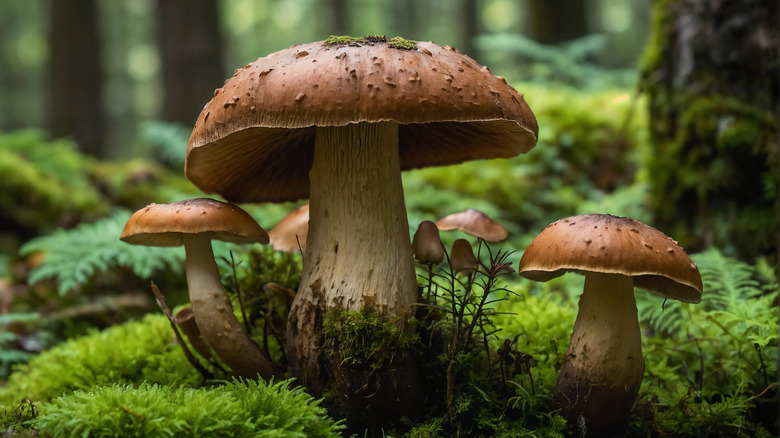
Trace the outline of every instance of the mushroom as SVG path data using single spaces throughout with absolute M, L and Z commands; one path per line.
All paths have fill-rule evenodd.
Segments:
M 323 316 L 329 311 L 368 310 L 392 320 L 403 333 L 411 332 L 409 320 L 416 297 L 416 281 L 401 179 L 401 170 L 457 163 L 473 159 L 508 158 L 529 151 L 535 144 L 539 127 L 523 96 L 489 70 L 451 47 L 425 42 L 398 44 L 381 36 L 360 39 L 338 38 L 293 46 L 259 59 L 236 71 L 200 113 L 189 141 L 184 172 L 190 181 L 206 193 L 217 193 L 234 202 L 281 202 L 310 197 L 310 222 L 301 283 L 288 320 L 288 356 L 292 373 L 313 392 L 324 391 L 329 370 L 323 365 Z
M 309 225 L 309 204 L 303 204 L 290 212 L 271 229 L 268 233 L 271 245 L 274 250 L 288 253 L 292 253 L 298 250 L 305 251 Z
M 431 265 L 441 263 L 444 257 L 444 248 L 439 236 L 439 231 L 435 223 L 429 220 L 426 220 L 421 222 L 412 239 L 412 247 L 415 258 L 427 265 Z
M 151 204 L 133 214 L 123 229 L 120 239 L 130 244 L 156 246 L 175 246 L 184 245 L 186 256 L 186 274 L 192 310 L 198 327 L 203 337 L 222 361 L 241 377 L 270 379 L 279 376 L 274 364 L 265 356 L 245 333 L 235 315 L 230 301 L 222 288 L 219 272 L 213 253 L 210 240 L 215 239 L 239 244 L 248 243 L 268 243 L 269 239 L 266 233 L 250 215 L 235 205 L 205 198 L 198 198 L 170 204 Z
M 451 259 L 452 269 L 457 273 L 464 272 L 470 275 L 477 271 L 479 263 L 474 254 L 471 244 L 465 239 L 456 239 L 453 243 L 451 251 Z
M 507 239 L 508 233 L 506 229 L 499 223 L 491 218 L 487 214 L 475 209 L 468 209 L 460 212 L 451 214 L 440 219 L 436 223 L 437 227 L 442 231 L 456 230 L 456 229 L 489 242 L 501 242 Z
M 633 290 L 635 286 L 687 303 L 700 303 L 702 292 L 702 281 L 696 266 L 677 242 L 654 228 L 632 219 L 600 214 L 569 217 L 552 223 L 535 238 L 525 251 L 519 263 L 519 274 L 535 281 L 546 281 L 571 270 L 585 275 L 585 282 L 571 339 L 554 392 L 554 398 L 572 424 L 584 424 L 588 434 L 594 436 L 607 436 L 618 431 L 625 421 L 638 393 L 644 370 L 640 332 Z

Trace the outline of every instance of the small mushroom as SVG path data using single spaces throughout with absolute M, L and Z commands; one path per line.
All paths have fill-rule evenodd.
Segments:
M 439 236 L 439 231 L 435 223 L 429 220 L 421 222 L 413 237 L 412 244 L 413 253 L 416 259 L 427 265 L 440 264 L 444 257 L 444 248 Z
M 479 264 L 473 252 L 471 244 L 465 239 L 456 239 L 452 245 L 451 254 L 451 261 L 453 270 L 457 273 L 464 272 L 470 275 L 478 269 Z
M 274 250 L 288 253 L 292 253 L 299 250 L 304 251 L 306 247 L 309 225 L 309 204 L 303 204 L 290 212 L 271 229 L 268 233 L 271 245 Z
M 638 393 L 644 370 L 640 332 L 633 290 L 637 286 L 683 302 L 699 303 L 702 295 L 702 281 L 696 266 L 676 242 L 658 230 L 635 220 L 608 215 L 596 214 L 571 217 L 554 222 L 539 234 L 527 248 L 519 263 L 519 274 L 535 281 L 546 281 L 570 270 L 585 275 L 584 289 L 579 301 L 579 309 L 568 350 L 564 359 L 554 393 L 554 399 L 572 425 L 583 422 L 589 436 L 612 436 L 623 425 Z
M 508 233 L 506 229 L 499 223 L 481 211 L 474 209 L 468 209 L 460 212 L 451 214 L 440 219 L 436 223 L 437 227 L 442 231 L 459 230 L 471 235 L 482 239 L 488 242 L 501 242 L 507 239 Z
M 192 309 L 198 327 L 203 337 L 220 359 L 238 375 L 247 378 L 257 378 L 258 374 L 264 379 L 280 376 L 274 364 L 261 352 L 244 331 L 234 313 L 232 305 L 222 288 L 218 269 L 211 246 L 211 238 L 234 243 L 268 243 L 269 239 L 266 233 L 250 215 L 235 205 L 204 198 L 198 198 L 170 204 L 152 204 L 132 214 L 119 239 L 130 244 L 156 246 L 175 246 L 184 245 L 186 256 L 186 273 Z

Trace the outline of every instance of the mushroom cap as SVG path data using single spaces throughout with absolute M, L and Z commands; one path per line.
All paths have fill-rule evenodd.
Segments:
M 309 227 L 309 204 L 303 204 L 290 212 L 273 227 L 269 232 L 270 244 L 274 250 L 291 253 L 300 249 L 305 251 Z
M 309 198 L 309 171 L 311 167 L 316 126 L 342 126 L 364 122 L 394 122 L 399 124 L 399 149 L 401 170 L 459 163 L 473 159 L 508 158 L 529 151 L 536 143 L 539 125 L 521 94 L 474 60 L 450 47 L 419 41 L 413 49 L 394 48 L 380 39 L 367 38 L 350 44 L 328 44 L 322 41 L 292 46 L 258 59 L 235 72 L 215 94 L 199 115 L 189 140 L 185 168 L 186 178 L 206 193 L 217 193 L 234 202 L 280 202 Z
M 121 234 L 120 239 L 131 244 L 153 246 L 178 246 L 183 244 L 183 235 L 188 234 L 208 233 L 210 238 L 235 243 L 269 243 L 269 238 L 267 234 L 250 215 L 236 205 L 206 198 L 197 198 L 169 204 L 151 204 L 137 211 L 130 217 Z
M 456 239 L 453 243 L 450 254 L 452 267 L 456 272 L 473 272 L 477 270 L 479 266 L 479 263 L 474 254 L 471 244 L 465 239 Z
M 690 303 L 700 303 L 703 287 L 701 277 L 697 267 L 678 243 L 663 233 L 654 228 L 632 219 L 602 214 L 576 216 L 556 221 L 544 229 L 532 242 L 525 251 L 519 263 L 519 274 L 532 280 L 545 281 L 561 275 L 567 271 L 619 274 L 633 277 L 634 285 L 673 299 Z
M 435 223 L 429 220 L 425 220 L 420 223 L 417 230 L 414 235 L 412 241 L 412 248 L 415 258 L 425 263 L 437 264 L 442 262 L 444 258 L 444 248 L 439 235 L 439 231 Z
M 435 223 L 441 231 L 460 230 L 489 242 L 500 242 L 506 240 L 508 236 L 507 230 L 500 224 L 481 211 L 473 209 L 468 209 L 460 212 L 451 214 L 440 219 Z

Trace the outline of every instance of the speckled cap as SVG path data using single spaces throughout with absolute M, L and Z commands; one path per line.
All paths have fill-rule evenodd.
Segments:
M 532 280 L 543 281 L 562 275 L 566 271 L 620 274 L 633 277 L 636 286 L 658 293 L 668 298 L 690 303 L 700 303 L 703 289 L 701 277 L 697 267 L 678 243 L 663 233 L 654 228 L 632 219 L 601 214 L 573 216 L 554 222 L 544 229 L 526 249 L 519 263 L 519 274 Z
M 178 246 L 183 244 L 183 234 L 208 233 L 210 238 L 223 241 L 242 244 L 249 243 L 269 243 L 269 236 L 250 215 L 236 205 L 206 198 L 197 198 L 169 204 L 151 204 L 135 212 L 129 219 L 120 236 L 121 240 L 131 244 L 153 246 Z
M 450 47 L 427 42 L 417 42 L 414 48 L 395 48 L 380 38 L 372 40 L 365 39 L 346 44 L 329 44 L 323 41 L 293 46 L 261 58 L 239 70 L 215 94 L 199 115 L 188 144 L 185 172 L 188 179 L 206 193 L 217 193 L 234 202 L 279 202 L 307 198 L 316 126 L 342 126 L 363 122 L 393 121 L 399 124 L 399 149 L 401 170 L 458 163 L 474 159 L 507 158 L 529 151 L 536 143 L 538 127 L 534 116 L 521 94 L 474 60 Z

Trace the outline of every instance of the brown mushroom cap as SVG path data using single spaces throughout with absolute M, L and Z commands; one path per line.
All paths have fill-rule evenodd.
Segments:
M 599 214 L 572 217 L 553 222 L 536 237 L 523 254 L 519 266 L 519 274 L 532 280 L 545 281 L 561 275 L 566 271 L 620 274 L 633 277 L 634 285 L 682 302 L 697 303 L 701 300 L 703 285 L 698 269 L 678 243 L 663 233 L 654 228 L 632 219 Z
M 232 204 L 206 198 L 197 198 L 169 204 L 151 204 L 137 211 L 130 218 L 123 229 L 120 239 L 130 244 L 154 246 L 178 246 L 183 244 L 182 234 L 209 233 L 211 239 L 235 243 L 269 243 L 269 238 L 267 234 L 247 212 Z
M 309 225 L 309 204 L 303 204 L 290 212 L 269 231 L 270 244 L 274 250 L 283 252 L 292 253 L 298 250 L 305 250 L 307 240 Z
M 450 47 L 421 41 L 411 51 L 391 47 L 385 42 L 364 40 L 358 43 L 329 45 L 321 42 L 296 45 L 261 58 L 239 70 L 215 94 L 199 115 L 188 144 L 185 174 L 197 187 L 208 193 L 215 192 L 234 202 L 289 201 L 308 197 L 315 129 L 319 126 L 342 126 L 363 122 L 393 121 L 399 124 L 399 149 L 401 170 L 457 163 L 474 159 L 507 158 L 526 152 L 535 145 L 538 132 L 536 120 L 521 94 L 480 64 Z
M 500 242 L 506 240 L 508 236 L 507 230 L 500 224 L 481 211 L 473 209 L 468 209 L 463 211 L 446 216 L 435 222 L 437 226 L 441 231 L 456 230 L 460 230 L 489 242 Z

